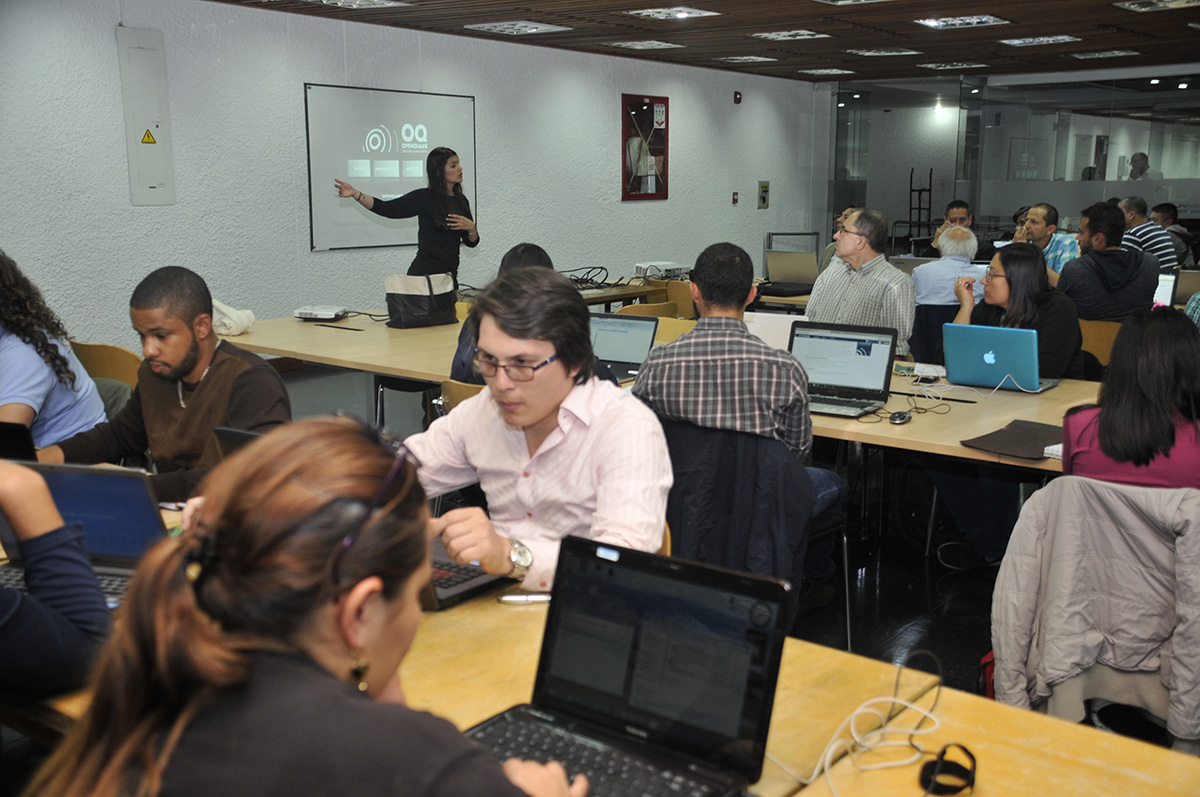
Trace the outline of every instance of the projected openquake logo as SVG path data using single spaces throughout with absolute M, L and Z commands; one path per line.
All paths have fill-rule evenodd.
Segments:
M 399 134 L 393 129 L 383 125 L 374 126 L 365 136 L 363 148 L 363 152 L 379 154 L 428 149 L 428 132 L 424 124 L 404 124 L 400 129 Z

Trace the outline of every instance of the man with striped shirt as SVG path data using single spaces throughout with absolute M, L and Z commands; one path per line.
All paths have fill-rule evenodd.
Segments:
M 1121 244 L 1124 248 L 1152 254 L 1157 259 L 1162 270 L 1167 271 L 1175 269 L 1178 263 L 1174 243 L 1165 229 L 1149 220 L 1147 215 L 1148 207 L 1144 198 L 1137 196 L 1128 196 L 1119 203 L 1119 208 L 1124 213 L 1126 229 Z
M 835 235 L 837 258 L 817 278 L 805 312 L 812 321 L 891 328 L 897 331 L 897 356 L 907 355 L 915 313 L 915 290 L 911 277 L 888 263 L 882 253 L 887 240 L 887 217 L 874 209 L 862 209 L 851 215 Z

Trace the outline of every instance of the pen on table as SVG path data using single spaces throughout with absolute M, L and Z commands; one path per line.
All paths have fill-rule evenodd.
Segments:
M 324 327 L 335 329 L 350 331 L 364 331 L 363 329 L 359 328 L 348 327 L 332 325 L 332 324 L 318 323 L 314 325 Z
M 944 401 L 948 401 L 960 403 L 978 403 L 974 400 L 952 398 L 946 397 L 936 397 L 913 393 L 896 391 L 889 391 L 890 395 L 908 396 L 933 400 Z

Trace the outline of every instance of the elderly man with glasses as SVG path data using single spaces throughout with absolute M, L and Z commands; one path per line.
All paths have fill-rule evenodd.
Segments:
M 882 212 L 864 208 L 852 214 L 835 235 L 837 259 L 817 277 L 805 312 L 812 321 L 891 328 L 897 331 L 897 356 L 907 355 L 915 314 L 915 293 L 912 278 L 890 264 L 882 253 L 886 245 L 887 233 L 887 218 Z
M 660 549 L 672 472 L 663 430 L 654 414 L 631 394 L 597 378 L 586 304 L 571 282 L 551 269 L 517 269 L 498 278 L 477 297 L 471 309 L 477 353 L 474 361 L 488 388 L 405 443 L 421 463 L 420 480 L 431 497 L 478 481 L 488 499 L 488 514 L 476 507 L 451 510 L 433 521 L 433 529 L 456 562 L 477 562 L 488 572 L 511 575 L 532 591 L 551 588 L 560 540 L 569 534 L 649 551 Z

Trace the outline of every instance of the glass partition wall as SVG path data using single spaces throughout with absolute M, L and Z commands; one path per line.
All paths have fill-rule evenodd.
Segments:
M 848 203 L 878 208 L 889 216 L 896 255 L 922 250 L 951 200 L 966 199 L 975 214 L 974 228 L 981 242 L 1012 234 L 1012 214 L 1021 207 L 1047 201 L 1060 211 L 1060 230 L 1074 231 L 1082 208 L 1111 197 L 1142 196 L 1150 206 L 1168 202 L 1177 205 L 1181 224 L 1200 230 L 1200 88 L 1194 73 L 1168 75 L 1115 72 L 1085 81 L 1068 73 L 1036 82 L 1032 76 L 1002 78 L 975 76 L 840 85 L 835 95 L 834 159 L 828 207 L 835 218 Z

